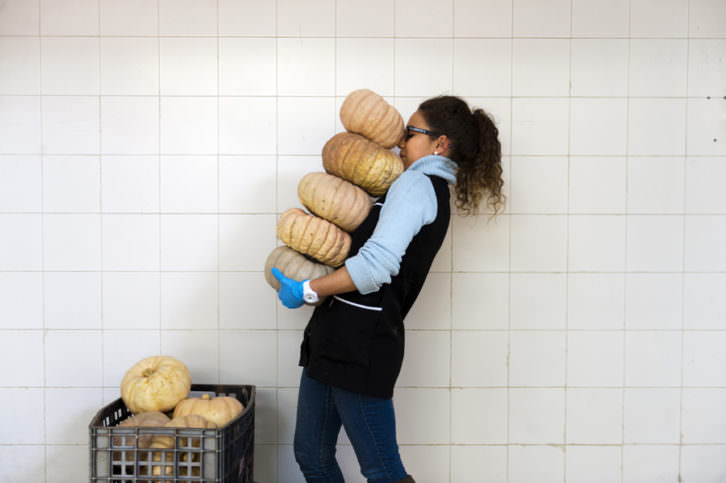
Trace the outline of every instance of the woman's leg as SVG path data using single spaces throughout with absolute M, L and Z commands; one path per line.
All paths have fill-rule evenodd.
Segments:
M 407 476 L 399 454 L 396 438 L 394 409 L 392 399 L 384 399 L 367 396 L 339 389 L 333 389 L 336 406 L 346 432 L 354 448 L 362 473 L 367 479 L 369 483 L 390 483 L 404 480 Z
M 341 423 L 332 394 L 332 388 L 307 377 L 303 369 L 300 385 L 297 409 L 297 416 L 294 439 L 294 449 L 295 457 L 307 482 L 312 483 L 344 483 L 343 477 L 335 457 L 337 439 L 341 427 Z

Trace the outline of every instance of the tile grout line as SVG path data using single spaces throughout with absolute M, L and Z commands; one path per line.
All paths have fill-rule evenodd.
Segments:
M 467 95 L 463 97 L 472 98 L 499 99 L 506 100 L 510 98 L 521 99 L 545 99 L 566 100 L 570 98 L 579 99 L 625 100 L 626 98 L 644 100 L 703 100 L 703 95 L 640 95 L 634 96 L 612 95 L 533 95 L 521 94 L 519 95 Z M 272 98 L 276 97 L 287 98 L 338 98 L 346 96 L 335 94 L 281 94 L 277 96 L 270 94 L 228 94 L 221 96 L 192 90 L 180 92 L 191 92 L 189 93 L 166 93 L 163 97 L 172 98 L 214 98 L 218 97 L 233 98 Z M 0 94 L 4 96 L 25 98 L 30 97 L 35 98 L 40 97 L 97 97 L 97 94 L 70 93 L 52 90 L 48 93 L 41 94 L 15 93 Z M 158 94 L 124 92 L 116 93 L 104 93 L 104 97 L 139 98 L 156 98 Z M 400 98 L 417 100 L 421 99 L 422 95 L 399 95 Z M 674 155 L 660 155 L 655 153 L 640 156 L 676 156 Z M 134 153 L 121 153 L 128 156 L 139 155 Z M 181 153 L 192 156 L 200 154 L 191 152 L 193 153 Z M 578 153 L 578 155 L 589 155 L 586 153 Z M 30 154 L 25 151 L 18 154 Z M 611 153 L 603 155 L 613 157 Z M 543 156 L 553 156 L 553 154 L 546 154 Z M 566 41 L 571 39 L 555 39 Z M 397 38 L 393 40 L 407 40 Z M 457 38 L 452 40 L 465 40 Z M 713 156 L 713 154 L 707 154 L 706 156 Z M 161 40 L 162 36 L 156 39 Z M 13 154 L 4 152 L 3 154 Z M 225 153 L 221 155 L 229 155 Z
M 680 388 L 679 385 L 635 385 L 626 387 L 630 389 L 658 389 L 671 390 Z M 448 390 L 448 386 L 443 385 L 406 385 L 396 386 L 397 388 L 414 389 Z M 489 385 L 458 385 L 453 387 L 459 389 L 505 389 L 507 386 Z M 43 389 L 43 385 L 5 385 L 1 389 L 25 389 L 30 388 Z M 539 386 L 510 386 L 519 389 L 535 388 L 540 389 L 564 389 L 564 386 L 537 385 Z M 98 388 L 98 386 L 80 385 L 50 385 L 46 388 L 85 388 L 89 389 Z M 693 385 L 688 388 L 711 390 L 723 390 L 723 385 Z M 249 333 L 254 332 L 271 332 L 275 329 L 234 329 L 227 332 Z M 627 445 L 646 445 L 657 444 L 675 446 L 681 444 L 677 442 L 662 442 L 658 443 L 648 442 L 634 442 Z M 619 386 L 611 385 L 609 386 L 575 386 L 579 389 L 618 389 Z M 722 445 L 726 447 L 726 443 L 698 442 L 696 443 L 684 443 L 684 446 L 710 445 Z M 170 331 L 181 332 L 208 332 L 208 329 L 170 329 Z M 472 442 L 470 443 L 452 443 L 456 445 L 471 445 L 488 444 L 498 446 L 502 446 L 501 442 L 486 443 Z M 613 446 L 621 446 L 619 442 L 603 443 L 599 442 L 589 443 L 572 443 L 583 445 L 596 445 L 605 444 Z M 552 445 L 546 442 L 544 443 L 516 443 L 516 445 L 527 444 Z M 258 385 L 258 387 L 275 389 L 275 385 Z M 283 332 L 300 333 L 299 329 L 288 329 Z M 280 388 L 297 388 L 297 386 L 281 385 Z M 56 331 L 71 332 L 75 330 L 63 329 L 56 329 Z M 117 385 L 110 385 L 103 388 L 117 388 Z M 130 329 L 125 332 L 135 332 L 138 330 Z M 87 332 L 93 329 L 84 329 L 83 331 Z M 32 442 L 27 444 L 38 445 Z M 6 444 L 17 444 L 13 442 Z M 436 443 L 442 445 L 446 443 Z M 40 329 L 34 331 L 40 332 Z
M 683 481 L 683 457 L 684 429 L 683 425 L 684 415 L 685 378 L 686 366 L 686 338 L 685 303 L 686 291 L 685 287 L 686 279 L 686 245 L 687 239 L 686 230 L 687 196 L 688 184 L 687 180 L 688 172 L 688 120 L 689 104 L 686 99 L 684 117 L 684 151 L 682 172 L 683 182 L 681 227 L 682 257 L 681 264 L 682 272 L 680 277 L 681 285 L 681 365 L 679 403 L 679 434 L 678 457 L 678 482 Z M 686 41 L 686 79 L 685 90 L 688 95 L 690 75 L 690 53 L 691 47 L 690 38 L 691 30 L 690 23 L 691 1 L 687 0 L 686 20 L 688 37 Z
M 568 388 L 569 336 L 569 313 L 568 306 L 569 300 L 570 240 L 570 205 L 572 150 L 572 114 L 573 104 L 572 100 L 573 70 L 572 52 L 573 48 L 574 12 L 574 0 L 570 0 L 570 38 L 568 44 L 568 62 L 569 66 L 568 87 L 568 124 L 567 185 L 566 202 L 565 245 L 566 249 L 565 254 L 564 295 L 564 352 L 563 356 L 564 374 L 563 429 L 563 482 L 567 483 L 568 445 L 567 431 L 568 401 Z
M 160 20 L 161 10 L 159 0 L 155 0 L 157 17 L 156 15 L 157 65 L 157 86 L 158 114 L 158 136 L 157 145 L 158 151 L 156 155 L 157 161 L 157 174 L 158 192 L 157 196 L 158 210 L 157 218 L 158 252 L 158 257 L 157 272 L 159 276 L 159 318 L 158 322 L 159 332 L 159 354 L 163 354 L 163 332 L 162 328 L 163 314 L 163 274 L 161 262 L 162 258 L 162 155 L 162 108 L 161 83 L 161 18 Z
M 507 283 L 508 289 L 507 312 L 507 343 L 505 363 L 505 382 L 506 386 L 505 393 L 505 478 L 508 483 L 511 477 L 510 471 L 511 461 L 510 421 L 511 403 L 511 367 L 510 367 L 512 344 L 512 228 L 511 208 L 507 214 Z M 509 83 L 509 134 L 510 138 L 509 155 L 509 182 L 512 183 L 513 156 L 514 150 L 513 122 L 514 96 L 513 82 L 514 76 L 514 28 L 515 0 L 511 0 L 510 7 L 510 33 L 509 44 L 510 48 Z M 510 194 L 513 192 L 510 185 Z
M 279 69 L 280 67 L 279 29 L 280 29 L 279 21 L 280 1 L 275 0 L 273 17 L 274 19 L 275 47 L 275 81 L 276 115 L 276 127 L 275 134 L 277 167 L 279 171 L 279 140 L 280 134 L 279 111 L 280 81 Z M 279 392 L 281 367 L 280 362 L 281 353 L 280 348 L 279 311 L 280 309 L 279 304 L 276 304 L 275 335 L 275 381 L 278 410 L 280 401 Z M 280 469 L 280 458 L 278 449 L 278 463 L 278 480 Z M 302 45 L 302 36 L 290 38 L 297 38 Z M 276 206 L 278 209 L 277 202 L 280 193 L 276 197 Z M 279 426 L 277 435 L 279 439 Z M 278 172 L 275 176 L 280 176 Z M 280 215 L 278 211 L 277 219 Z M 277 239 L 274 244 L 277 245 Z
M 453 432 L 453 388 L 454 342 L 453 319 L 453 296 L 454 292 L 453 281 L 453 259 L 454 231 L 452 225 L 451 230 L 451 240 L 449 250 L 449 324 L 449 329 L 448 333 L 449 339 L 449 377 L 448 384 L 449 414 L 448 435 L 449 439 L 448 462 L 448 481 L 451 483 L 454 477 Z M 455 64 L 456 60 L 455 51 L 455 40 L 451 40 L 451 59 L 450 86 L 450 92 L 454 93 L 455 79 Z M 456 0 L 452 0 L 452 39 L 456 31 Z
M 539 36 L 533 35 L 489 36 L 401 36 L 368 34 L 364 35 L 342 35 L 338 37 L 331 35 L 282 35 L 276 36 L 264 35 L 226 34 L 218 36 L 222 38 L 265 39 L 281 38 L 286 39 L 332 39 L 336 38 L 347 39 L 391 39 L 395 38 L 407 40 L 451 40 L 455 39 L 472 40 L 506 40 L 511 39 L 538 40 L 567 40 L 571 38 L 575 40 L 685 40 L 693 39 L 698 40 L 715 40 L 720 41 L 725 40 L 726 36 L 709 35 L 697 36 L 690 34 L 686 36 L 656 36 L 640 35 L 632 36 L 576 35 L 572 36 L 564 35 Z M 169 39 L 213 39 L 218 37 L 214 34 L 172 34 L 156 35 L 146 34 L 124 35 L 117 34 L 101 35 L 79 34 L 53 34 L 43 35 L 21 34 L 0 34 L 0 39 L 7 38 L 80 38 L 138 38 L 153 39 L 159 37 Z
M 273 7 L 275 58 L 275 167 L 275 223 L 276 227 L 280 216 L 279 197 L 279 171 L 280 165 L 279 161 L 280 157 L 279 151 L 280 141 L 279 91 L 279 48 L 278 25 L 279 0 L 273 1 Z M 275 447 L 274 458 L 276 479 L 279 483 L 280 465 L 280 420 L 279 416 L 275 420 Z M 279 353 L 276 362 L 277 367 L 276 376 L 275 393 L 274 397 L 276 410 L 279 415 L 280 407 L 279 366 Z M 280 305 L 277 301 L 277 294 L 275 294 L 275 319 L 276 341 L 276 348 L 279 347 L 279 323 Z M 277 239 L 275 239 L 275 246 L 277 246 Z
M 217 349 L 216 359 L 217 365 L 216 375 L 218 384 L 222 384 L 222 342 L 221 319 L 221 300 L 220 296 L 221 286 L 221 271 L 220 269 L 221 257 L 221 158 L 220 154 L 221 148 L 221 110 L 220 106 L 221 100 L 221 91 L 220 87 L 221 79 L 221 59 L 222 41 L 220 29 L 221 16 L 220 13 L 220 0 L 216 0 L 216 25 L 217 29 L 216 46 L 217 50 L 216 54 L 217 60 L 216 68 L 217 78 L 217 147 L 216 162 L 217 174 L 216 178 L 217 184 L 217 211 L 216 215 L 217 253 L 216 278 L 217 282 L 216 293 L 216 319 L 217 335 L 216 339 Z
M 659 275 L 664 274 L 677 275 L 685 273 L 681 270 L 669 271 L 622 271 L 593 271 L 581 270 L 568 272 L 564 271 L 518 271 L 511 272 L 518 275 L 555 275 L 576 274 L 603 275 Z M 202 270 L 184 270 L 180 269 L 170 270 L 138 270 L 128 269 L 126 270 L 105 270 L 105 273 L 203 273 L 216 272 L 212 269 Z M 508 271 L 474 271 L 454 270 L 450 271 L 432 270 L 429 273 L 447 274 L 445 273 L 466 274 L 506 274 Z M 83 273 L 98 272 L 98 270 L 87 269 L 81 270 L 74 270 L 45 270 L 46 273 Z M 724 275 L 726 271 L 690 271 L 684 272 L 690 275 Z M 0 273 L 40 273 L 44 271 L 40 270 L 0 270 Z M 260 273 L 264 270 L 220 270 L 220 272 L 231 273 Z M 630 329 L 631 332 L 641 330 L 670 331 L 675 329 Z M 690 331 L 708 330 L 719 331 L 726 329 L 702 329 L 695 328 L 683 330 Z M 530 329 L 522 328 L 516 330 L 558 330 L 562 329 Z M 12 213 L 16 215 L 24 215 L 29 213 Z M 453 329 L 457 330 L 478 330 L 476 329 Z M 605 330 L 624 330 L 622 329 L 601 329 Z M 42 213 L 30 213 L 33 214 L 42 215 Z M 570 329 L 574 330 L 588 330 L 586 329 Z M 496 329 L 481 329 L 485 330 L 498 330 Z M 427 330 L 425 329 L 411 329 L 415 330 Z
M 42 388 L 42 439 L 43 457 L 42 474 L 43 482 L 47 482 L 48 451 L 47 390 L 47 345 L 46 341 L 47 333 L 47 303 L 45 249 L 45 192 L 44 188 L 45 180 L 45 147 L 44 124 L 44 102 L 42 81 L 43 77 L 43 41 L 39 39 L 39 80 L 40 154 L 40 235 L 41 239 L 40 256 L 41 261 L 40 272 L 41 278 L 42 316 L 41 348 L 42 352 L 41 380 Z M 37 0 L 38 8 L 38 30 L 39 38 L 42 31 L 42 9 L 41 0 Z
M 230 94 L 218 96 L 211 94 L 198 94 L 191 90 L 192 94 L 166 94 L 162 97 L 171 99 L 178 98 L 185 99 L 191 97 L 202 99 L 220 97 L 224 98 L 263 99 L 278 98 L 293 99 L 304 99 L 308 98 L 319 99 L 337 99 L 345 96 L 333 94 L 328 95 L 302 94 L 291 95 L 285 94 L 277 96 L 266 94 L 252 94 L 248 95 L 236 94 Z M 497 95 L 465 95 L 466 98 L 496 99 L 501 100 L 517 99 L 532 100 L 565 100 L 572 99 L 617 101 L 626 100 L 627 96 L 605 95 L 575 95 L 571 96 L 557 95 L 515 95 L 511 96 Z M 30 98 L 47 97 L 64 98 L 68 97 L 77 98 L 97 98 L 98 94 L 72 94 L 51 91 L 51 93 L 43 94 L 0 94 L 4 97 Z M 627 97 L 631 99 L 650 101 L 663 100 L 704 100 L 701 95 L 685 95 L 681 96 L 669 95 L 660 95 L 654 96 L 641 95 Z M 109 98 L 156 98 L 159 94 L 117 93 L 104 93 L 103 96 Z M 604 154 L 597 153 L 577 153 L 578 156 L 607 157 L 622 157 L 622 155 L 614 154 Z M 652 153 L 654 154 L 633 154 L 633 157 L 674 157 L 678 155 Z M 544 154 L 536 153 L 516 153 L 522 156 L 545 156 L 549 157 L 567 154 L 565 153 L 552 153 Z M 237 156 L 241 155 L 250 156 L 257 154 L 271 154 L 269 153 L 221 153 L 220 156 Z M 217 153 L 208 153 L 188 152 L 176 154 L 188 156 L 207 156 Z M 423 96 L 415 95 L 399 95 L 398 98 L 404 99 L 419 100 Z M 148 153 L 126 153 L 122 152 L 115 155 L 134 156 L 148 155 Z M 2 152 L 3 155 L 18 154 L 22 155 L 35 154 L 31 152 Z M 89 156 L 93 154 L 83 153 L 62 153 L 82 156 Z M 715 154 L 694 154 L 692 156 L 713 157 Z M 315 155 L 312 153 L 300 154 L 301 155 Z M 172 155 L 176 153 L 168 153 Z
M 641 155 L 635 154 L 627 156 L 625 154 L 615 155 L 584 153 L 577 153 L 575 157 L 618 159 L 619 158 L 645 158 L 649 159 L 670 158 L 682 159 L 684 155 Z M 260 153 L 231 153 L 220 154 L 220 158 L 229 158 L 242 157 L 249 158 L 274 156 L 275 152 L 262 152 Z M 550 158 L 565 157 L 569 154 L 564 152 L 556 154 L 537 154 L 517 153 L 514 157 L 539 158 Z M 217 153 L 165 153 L 164 156 L 175 157 L 186 157 L 191 158 L 215 156 Z M 115 157 L 146 157 L 158 155 L 158 152 L 138 153 L 127 154 L 106 152 L 104 156 Z M 99 154 L 64 152 L 49 153 L 48 156 L 67 157 L 95 157 Z M 0 156 L 38 156 L 45 153 L 37 152 L 3 152 Z M 320 155 L 313 153 L 284 153 L 285 157 L 315 157 Z M 689 154 L 689 157 L 711 159 L 720 155 L 706 154 Z M 679 214 L 672 212 L 649 212 L 645 211 L 641 213 L 632 212 L 636 214 Z M 726 214 L 726 210 L 712 213 L 715 214 Z M 591 214 L 591 212 L 583 211 L 574 214 Z M 539 214 L 524 211 L 512 213 Z M 565 214 L 567 213 L 547 212 L 544 214 Z M 76 97 L 91 97 L 95 98 L 99 96 L 72 96 Z M 503 154 L 503 158 L 512 157 L 511 155 Z M 601 214 L 613 215 L 613 213 L 606 212 Z M 179 97 L 177 96 L 163 96 L 168 98 Z M 627 213 L 614 213 L 615 216 Z M 23 211 L 20 213 L 29 213 L 29 211 Z M 700 211 L 692 214 L 702 214 Z M 51 96 L 55 98 L 64 96 Z M 114 97 L 104 95 L 103 97 Z
M 623 353 L 622 358 L 622 377 L 620 395 L 621 399 L 620 428 L 621 437 L 619 470 L 620 482 L 622 483 L 625 477 L 625 401 L 628 359 L 627 354 L 627 340 L 628 280 L 628 224 L 630 189 L 630 112 L 630 79 L 632 20 L 632 2 L 628 0 L 628 32 L 626 62 L 626 94 L 625 101 L 626 105 L 625 134 L 625 205 L 624 214 L 625 218 L 624 241 L 625 248 L 624 252 L 623 279 L 623 314 L 622 325 L 623 329 L 622 340 Z
M 99 221 L 99 240 L 100 244 L 99 253 L 99 269 L 98 273 L 99 289 L 99 301 L 101 364 L 101 387 L 106 387 L 105 369 L 106 360 L 104 302 L 104 241 L 103 188 L 103 169 L 102 104 L 102 73 L 101 69 L 102 63 L 101 20 L 101 1 L 97 0 L 97 6 L 98 18 L 97 23 L 98 35 L 97 40 L 98 70 L 97 74 L 98 84 L 98 167 L 99 171 L 98 176 L 99 186 L 98 195 L 99 211 L 98 215 Z M 100 390 L 101 408 L 105 400 L 105 394 L 103 389 Z
M 709 334 L 718 333 L 726 333 L 726 329 L 682 329 L 677 329 L 569 329 L 569 332 L 582 333 L 587 333 L 593 330 L 605 333 L 615 333 L 626 332 L 630 334 L 653 333 L 679 334 L 683 332 L 689 334 L 705 333 Z M 485 333 L 489 334 L 506 333 L 507 329 L 473 329 L 469 328 L 459 329 L 419 329 L 413 328 L 407 330 L 417 333 Z M 227 332 L 269 332 L 277 329 L 263 328 L 223 328 L 219 330 Z M 98 329 L 88 328 L 46 328 L 45 332 L 81 332 L 98 331 Z M 564 329 L 517 329 L 517 332 L 534 334 L 541 333 L 563 333 Z M 209 328 L 168 328 L 168 332 L 192 332 L 209 331 Z M 112 328 L 107 330 L 132 332 L 136 331 L 143 332 L 153 331 L 158 329 L 129 328 L 129 329 Z M 38 332 L 42 333 L 44 329 L 40 328 L 30 329 L 9 328 L 4 330 L 31 333 Z M 281 332 L 300 331 L 303 329 L 281 328 Z M 574 386 L 572 387 L 622 387 L 620 386 Z M 470 387 L 467 385 L 455 385 L 451 387 Z M 628 388 L 641 387 L 636 385 L 627 385 Z M 673 386 L 643 386 L 647 387 L 675 387 Z M 698 386 L 702 387 L 720 387 L 718 386 Z M 549 387 L 566 387 L 562 386 L 546 386 Z M 66 272 L 70 273 L 85 273 L 83 272 Z M 246 273 L 244 272 L 231 272 L 235 273 Z

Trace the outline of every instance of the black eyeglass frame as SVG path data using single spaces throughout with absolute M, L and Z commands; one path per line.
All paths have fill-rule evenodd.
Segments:
M 440 136 L 440 134 L 425 129 L 412 126 L 406 126 L 406 130 L 407 132 L 406 136 L 406 140 L 410 139 L 413 135 L 412 133 L 420 133 L 425 134 L 433 138 L 436 138 Z

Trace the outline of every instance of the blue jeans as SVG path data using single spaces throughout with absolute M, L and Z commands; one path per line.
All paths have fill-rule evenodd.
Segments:
M 392 399 L 382 399 L 359 394 L 332 387 L 309 378 L 303 369 L 299 392 L 294 443 L 295 457 L 308 483 L 342 483 L 344 479 L 335 457 L 337 437 L 343 425 L 354 449 L 363 474 L 370 483 L 390 483 L 406 478 L 407 474 L 401 461 L 396 440 L 394 411 Z

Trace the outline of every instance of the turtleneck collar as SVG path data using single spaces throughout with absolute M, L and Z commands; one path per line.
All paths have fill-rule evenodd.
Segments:
M 450 159 L 444 156 L 438 155 L 427 155 L 417 160 L 408 167 L 407 171 L 414 171 L 429 175 L 435 175 L 447 180 L 447 182 L 452 183 L 456 181 L 456 164 Z

